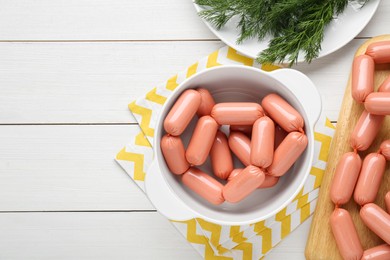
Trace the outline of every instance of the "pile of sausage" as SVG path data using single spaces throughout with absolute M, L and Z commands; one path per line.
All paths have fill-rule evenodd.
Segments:
M 284 175 L 296 161 L 306 148 L 308 141 L 303 129 L 304 121 L 302 117 L 287 101 L 275 94 L 269 94 L 262 100 L 261 104 L 248 102 L 216 103 L 209 91 L 203 88 L 185 90 L 170 110 L 164 121 L 164 127 L 166 134 L 162 137 L 160 146 L 167 165 L 171 172 L 177 175 L 182 175 L 182 182 L 193 191 L 214 205 L 218 205 L 226 201 L 230 203 L 237 203 L 246 197 L 258 188 L 268 188 L 274 186 L 278 181 L 280 176 Z M 199 118 L 186 150 L 180 137 L 196 113 Z M 206 173 L 195 167 L 204 164 L 210 154 L 213 174 L 221 180 L 227 180 L 225 185 Z M 231 152 L 247 167 L 243 169 L 234 169 Z M 230 133 L 227 137 L 219 128 L 223 125 L 230 125 Z
M 379 131 L 386 115 L 390 115 L 390 76 L 382 83 L 377 92 L 374 92 L 374 82 L 375 64 L 390 63 L 390 41 L 370 44 L 364 55 L 358 56 L 354 59 L 352 73 L 352 96 L 356 102 L 364 104 L 365 109 L 361 115 L 350 137 L 350 144 L 354 151 L 344 154 L 337 165 L 332 182 L 330 193 L 331 200 L 336 205 L 330 219 L 331 228 L 341 255 L 345 259 L 390 259 L 390 192 L 386 193 L 385 200 L 388 213 L 374 203 L 385 171 L 386 161 L 390 161 L 390 140 L 383 141 L 378 152 L 368 154 L 362 161 L 357 151 L 365 151 L 370 147 Z M 363 249 L 350 214 L 345 209 L 339 208 L 350 200 L 353 193 L 355 202 L 361 206 L 360 216 L 366 226 L 387 243 L 364 251 Z

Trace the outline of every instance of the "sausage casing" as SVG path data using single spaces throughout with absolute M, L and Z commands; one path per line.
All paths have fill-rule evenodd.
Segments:
M 196 90 L 188 89 L 182 93 L 173 106 L 166 117 L 164 121 L 164 128 L 166 132 L 172 135 L 177 136 L 183 133 L 186 128 L 192 119 L 199 107 L 201 100 L 201 96 Z

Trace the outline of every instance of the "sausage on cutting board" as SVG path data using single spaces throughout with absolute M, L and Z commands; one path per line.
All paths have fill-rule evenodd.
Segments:
M 375 64 L 373 58 L 367 55 L 361 55 L 354 58 L 352 72 L 352 84 L 351 88 L 352 94 L 353 99 L 359 103 L 363 103 L 368 95 L 374 91 L 374 80 Z
M 343 155 L 339 161 L 336 168 L 331 185 L 330 191 L 330 195 L 332 202 L 336 205 L 342 205 L 347 203 L 350 199 L 353 193 L 356 183 L 358 179 L 362 163 L 360 156 L 356 153 L 352 152 L 348 152 Z

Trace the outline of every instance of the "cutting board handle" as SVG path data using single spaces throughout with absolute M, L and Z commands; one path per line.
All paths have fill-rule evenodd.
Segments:
M 319 117 L 322 109 L 322 104 L 321 97 L 316 87 L 312 81 L 304 74 L 296 70 L 292 69 L 279 69 L 271 72 L 275 78 L 288 88 L 297 98 L 302 105 L 307 114 L 308 120 L 312 130 Z

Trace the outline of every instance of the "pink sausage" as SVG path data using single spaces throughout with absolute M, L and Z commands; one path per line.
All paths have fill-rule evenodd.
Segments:
M 267 188 L 275 186 L 278 183 L 279 177 L 269 176 L 270 175 L 265 175 L 265 178 L 263 182 L 258 188 Z M 239 174 L 241 173 L 243 169 L 241 168 L 237 168 L 232 171 L 228 178 L 228 182 L 232 180 L 234 178 Z
M 241 172 L 242 172 L 243 168 L 237 168 L 233 170 L 230 174 L 227 180 L 230 181 L 235 177 Z
M 212 117 L 208 116 L 203 116 L 198 120 L 186 152 L 186 158 L 189 163 L 193 165 L 200 165 L 205 162 L 213 144 L 219 126 Z
M 225 200 L 231 203 L 235 203 L 240 201 L 246 197 L 256 189 L 262 184 L 265 178 L 265 173 L 259 168 L 253 165 L 249 165 L 239 174 L 225 185 L 223 189 L 223 196 Z
M 361 115 L 351 135 L 350 140 L 351 147 L 355 148 L 360 151 L 363 151 L 369 148 L 381 128 L 385 116 L 375 115 L 371 114 L 364 110 Z
M 371 153 L 366 156 L 363 162 L 362 168 L 355 188 L 354 197 L 355 202 L 362 206 L 368 203 L 374 202 L 378 192 L 381 183 L 383 178 L 384 170 L 385 172 L 386 161 L 383 155 L 376 153 Z
M 238 158 L 242 163 L 246 166 L 250 165 L 250 148 L 251 142 L 249 138 L 244 134 L 240 132 L 231 132 L 228 139 L 230 149 Z
M 211 116 L 216 120 L 218 124 L 223 125 L 252 125 L 256 120 L 264 115 L 264 111 L 260 105 L 256 103 L 244 102 L 232 102 L 228 103 L 222 103 L 216 104 L 213 108 L 211 112 Z
M 182 180 L 185 185 L 200 196 L 216 206 L 224 202 L 224 199 L 222 193 L 223 189 L 223 185 L 209 175 L 194 167 L 190 167 L 183 175 Z
M 259 167 L 264 168 L 268 167 L 272 162 L 273 158 L 274 148 L 275 126 L 272 120 L 269 117 L 265 116 L 255 121 L 253 128 L 251 142 L 251 149 L 250 158 L 251 164 Z
M 386 140 L 381 143 L 380 148 L 380 153 L 387 159 L 385 160 L 390 160 L 390 139 L 388 140 Z
M 390 113 L 390 92 L 376 92 L 369 95 L 368 95 L 365 101 L 364 106 L 365 104 L 365 109 L 370 113 L 377 115 L 389 115 Z
M 351 89 L 354 100 L 360 103 L 363 103 L 368 95 L 374 91 L 374 75 L 375 67 L 374 60 L 369 56 L 365 55 L 361 55 L 354 58 L 353 62 L 352 75 L 352 87 Z
M 298 131 L 304 127 L 304 121 L 302 117 L 290 104 L 277 94 L 269 94 L 263 99 L 261 103 L 264 109 L 269 116 L 287 132 Z
M 390 192 L 387 192 L 385 196 L 385 202 L 386 208 L 388 213 L 390 214 Z
M 381 64 L 382 63 L 390 63 L 390 41 L 383 41 L 379 42 L 376 42 L 371 44 L 367 47 L 366 54 L 370 56 L 374 59 L 375 63 Z
M 198 88 L 197 90 L 199 93 L 201 97 L 201 101 L 199 107 L 197 111 L 197 114 L 199 117 L 212 114 L 211 113 L 211 111 L 215 104 L 215 102 L 212 96 L 208 90 L 203 88 Z
M 373 203 L 368 203 L 361 208 L 360 212 L 360 216 L 363 221 L 368 228 L 381 238 L 388 244 L 390 244 L 390 215 L 385 212 L 382 208 Z
M 330 220 L 331 229 L 335 239 L 338 248 L 341 255 L 343 259 L 353 260 L 357 260 L 361 258 L 363 254 L 363 249 L 360 241 L 355 227 L 352 219 L 348 211 L 344 209 L 340 208 L 336 208 L 331 215 Z
M 382 83 L 378 89 L 378 92 L 390 92 L 390 76 L 388 76 L 386 80 Z
M 168 167 L 172 173 L 179 175 L 184 173 L 190 167 L 188 162 L 186 160 L 185 155 L 185 151 L 184 146 L 180 137 L 177 137 L 168 135 L 164 135 L 161 140 L 160 145 L 163 155 Z
M 189 90 L 184 91 L 178 99 L 169 112 L 164 121 L 164 128 L 166 132 L 172 135 L 177 136 L 183 133 L 197 111 L 201 101 L 201 95 L 196 91 L 191 89 L 187 89 Z
M 249 137 L 251 137 L 252 133 L 252 125 L 231 125 L 229 129 L 231 133 L 233 131 L 238 131 L 243 133 Z
M 278 177 L 284 175 L 290 168 L 304 151 L 308 143 L 308 139 L 307 139 L 306 135 L 299 132 L 290 132 L 275 151 L 274 154 L 274 158 L 272 164 L 267 168 L 267 172 L 272 176 L 276 176 Z
M 227 179 L 233 169 L 233 162 L 228 143 L 228 139 L 224 133 L 218 130 L 213 144 L 210 153 L 211 162 L 214 174 L 219 178 L 223 179 Z
M 390 259 L 390 245 L 384 244 L 378 246 L 365 250 L 361 259 L 362 260 L 386 260 Z
M 358 179 L 362 163 L 361 159 L 358 154 L 352 152 L 348 152 L 343 155 L 339 161 L 337 166 L 335 172 L 332 182 L 330 191 L 330 195 L 331 199 L 334 204 L 339 206 L 347 203 L 350 199 L 354 190 L 356 183 Z
M 275 133 L 274 148 L 276 149 L 284 139 L 287 135 L 288 134 L 284 129 L 277 125 L 275 127 Z
M 266 175 L 265 178 L 264 182 L 257 188 L 269 188 L 274 186 L 278 183 L 279 179 L 279 177 L 277 177 Z

